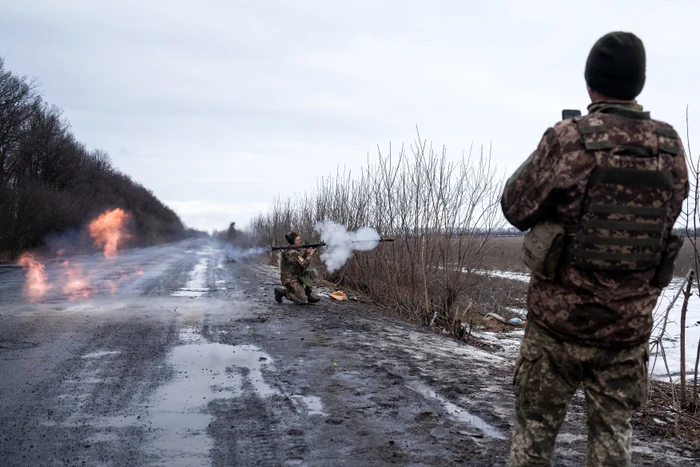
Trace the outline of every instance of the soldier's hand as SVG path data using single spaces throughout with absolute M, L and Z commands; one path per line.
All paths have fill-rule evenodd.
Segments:
M 306 252 L 308 255 L 313 255 L 315 251 L 313 248 L 308 248 L 307 247 Z

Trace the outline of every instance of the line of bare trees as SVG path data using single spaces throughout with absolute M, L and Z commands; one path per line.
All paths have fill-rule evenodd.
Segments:
M 12 259 L 21 251 L 41 245 L 47 235 L 80 227 L 89 218 L 107 208 L 121 207 L 132 212 L 140 244 L 150 244 L 177 239 L 188 233 L 176 213 L 159 201 L 153 193 L 113 167 L 107 154 L 99 150 L 89 150 L 75 139 L 59 109 L 46 103 L 40 95 L 34 82 L 16 75 L 5 69 L 3 60 L 0 56 L 0 258 Z
M 700 395 L 698 389 L 698 382 L 700 363 L 700 341 L 687 341 L 686 330 L 694 325 L 687 323 L 688 314 L 692 299 L 696 307 L 700 293 L 700 187 L 700 155 L 693 155 L 690 137 L 689 110 L 686 106 L 686 139 L 685 146 L 690 190 L 679 219 L 680 228 L 673 230 L 685 236 L 684 254 L 679 260 L 676 267 L 676 276 L 683 276 L 682 280 L 665 291 L 674 293 L 670 299 L 664 295 L 658 304 L 654 314 L 655 324 L 650 342 L 651 358 L 649 369 L 650 374 L 654 374 L 657 365 L 665 370 L 669 382 L 664 384 L 655 379 L 650 389 L 650 397 L 664 401 L 673 407 L 671 414 L 675 419 L 671 429 L 677 432 L 692 430 L 700 433 Z M 670 368 L 665 347 L 677 343 L 680 348 L 679 374 Z M 668 333 L 667 324 L 677 320 L 680 326 L 679 337 Z M 676 304 L 682 297 L 681 307 L 678 315 Z M 693 376 L 692 385 L 688 384 L 688 374 Z
M 320 180 L 315 194 L 284 201 L 277 199 L 268 212 L 260 215 L 251 222 L 251 229 L 263 244 L 279 243 L 288 230 L 297 230 L 305 240 L 319 237 L 314 227 L 317 220 L 329 220 L 342 224 L 350 231 L 365 226 L 374 227 L 380 234 L 395 236 L 398 240 L 390 244 L 382 244 L 372 251 L 356 252 L 341 269 L 325 276 L 330 281 L 362 291 L 378 302 L 426 324 L 433 323 L 460 334 L 465 328 L 470 311 L 483 298 L 484 288 L 471 286 L 484 277 L 471 273 L 480 267 L 494 233 L 503 226 L 499 203 L 503 180 L 499 178 L 483 148 L 476 156 L 471 151 L 457 160 L 450 160 L 444 148 L 440 153 L 420 139 L 420 134 L 408 153 L 403 146 L 397 154 L 379 152 L 377 164 L 368 164 L 356 178 L 346 171 Z

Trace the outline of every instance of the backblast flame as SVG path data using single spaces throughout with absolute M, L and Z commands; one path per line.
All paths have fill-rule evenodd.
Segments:
M 119 243 L 124 239 L 129 238 L 126 228 L 126 224 L 131 216 L 123 210 L 119 208 L 103 213 L 89 224 L 89 234 L 93 239 L 96 246 L 104 247 L 104 256 L 110 260 L 118 256 L 118 251 Z
M 23 253 L 18 260 L 18 264 L 24 268 L 26 272 L 26 278 L 25 289 L 29 297 L 31 302 L 37 302 L 51 287 L 51 285 L 47 284 L 47 276 L 45 272 L 44 265 L 36 260 L 34 256 L 30 253 Z
M 105 285 L 110 295 L 114 296 L 118 291 L 118 287 L 115 281 L 111 280 L 107 280 L 106 282 L 105 280 Z
M 63 288 L 64 294 L 68 295 L 69 301 L 75 301 L 81 299 L 88 299 L 92 291 L 89 280 L 83 273 L 81 266 L 71 266 L 68 261 L 64 261 L 62 264 L 66 269 L 67 280 Z

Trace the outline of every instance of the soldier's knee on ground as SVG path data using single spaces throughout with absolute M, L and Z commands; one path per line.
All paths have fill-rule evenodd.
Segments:
M 308 298 L 305 291 L 304 287 L 300 283 L 296 282 L 291 282 L 289 283 L 285 283 L 285 287 L 287 291 L 286 297 L 290 300 L 297 304 L 308 304 Z
M 308 304 L 308 298 L 304 295 L 288 294 L 288 298 L 292 301 L 297 304 L 304 305 Z

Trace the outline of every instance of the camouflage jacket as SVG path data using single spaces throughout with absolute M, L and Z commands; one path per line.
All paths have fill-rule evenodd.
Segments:
M 300 278 L 307 275 L 308 269 L 313 258 L 307 254 L 305 250 L 288 249 L 290 250 L 282 250 L 280 256 L 280 274 L 282 278 L 289 277 Z
M 599 347 L 626 347 L 645 342 L 650 336 L 653 326 L 653 312 L 661 290 L 650 283 L 655 271 L 624 272 L 583 270 L 564 262 L 560 264 L 557 277 L 550 282 L 532 274 L 527 297 L 528 318 L 552 336 L 568 342 Z M 524 231 L 545 220 L 563 224 L 574 224 L 579 220 L 589 176 L 596 165 L 594 153 L 586 149 L 576 123 L 569 119 L 559 122 L 546 130 L 537 148 L 507 182 L 500 202 L 505 218 L 519 230 Z M 659 158 L 660 168 L 672 172 L 673 184 L 668 221 L 673 226 L 681 211 L 683 203 L 689 192 L 689 186 L 685 153 L 682 142 L 670 125 L 651 118 L 637 103 L 595 103 L 588 107 L 589 113 L 584 118 L 594 123 L 602 121 L 607 128 L 609 137 L 613 142 L 649 147 L 656 152 L 659 146 L 654 125 L 674 134 L 681 153 L 674 157 L 663 153 Z

